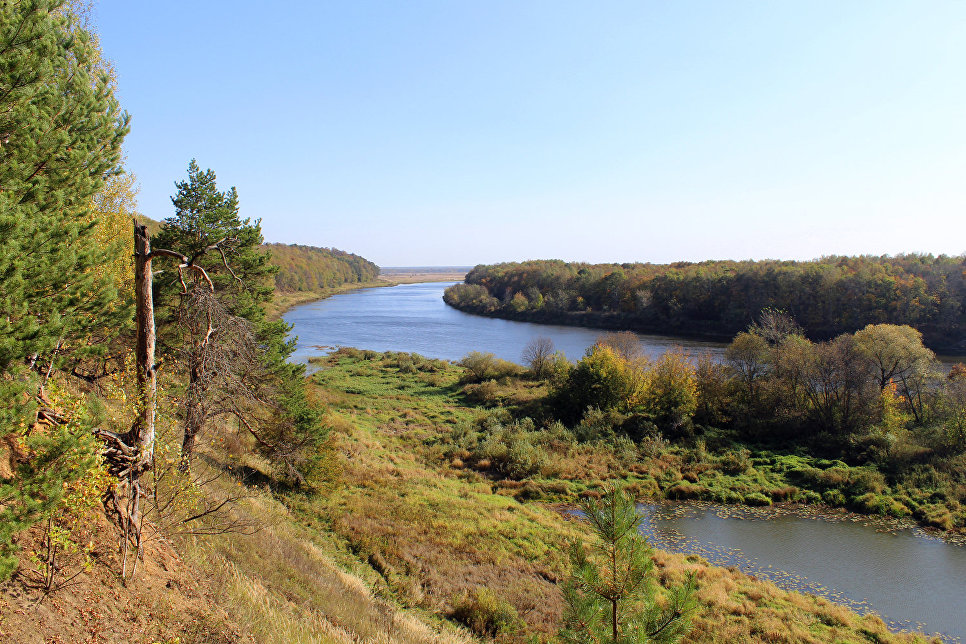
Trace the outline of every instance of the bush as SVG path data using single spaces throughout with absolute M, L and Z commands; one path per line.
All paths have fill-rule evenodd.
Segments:
M 853 468 L 850 474 L 850 489 L 854 495 L 860 495 L 870 493 L 881 494 L 886 488 L 885 477 L 878 471 L 865 468 Z
M 691 499 L 702 499 L 707 491 L 703 486 L 697 485 L 682 481 L 679 481 L 666 490 L 666 494 L 667 498 L 676 500 Z
M 505 600 L 501 599 L 491 590 L 487 588 L 476 588 L 472 592 L 463 594 L 455 600 L 451 616 L 455 620 L 465 625 L 479 635 L 486 637 L 492 637 L 515 633 L 522 629 L 523 623 L 514 607 Z
M 363 357 L 363 352 L 353 347 L 340 346 L 332 353 L 332 357 L 336 357 L 338 359 L 344 358 L 353 360 L 357 360 Z
M 822 495 L 822 498 L 827 504 L 835 506 L 844 506 L 846 503 L 846 499 L 844 495 L 839 489 L 826 490 Z
M 412 356 L 408 354 L 400 353 L 397 359 L 397 365 L 400 373 L 407 373 L 409 374 L 416 373 L 417 368 Z
M 495 405 L 500 402 L 499 387 L 494 380 L 487 381 L 475 384 L 468 384 L 463 388 L 463 392 L 468 400 L 473 403 L 483 405 Z
M 742 474 L 751 469 L 750 453 L 746 448 L 736 452 L 732 450 L 726 452 L 717 459 L 722 471 L 726 474 L 734 476 Z
M 496 360 L 496 354 L 474 351 L 469 353 L 460 360 L 458 364 L 466 369 L 462 380 L 466 382 L 480 382 L 491 377 L 494 363 Z
M 480 445 L 479 455 L 490 463 L 491 467 L 504 476 L 515 479 L 522 479 L 538 474 L 547 459 L 546 452 L 539 446 L 533 443 L 527 427 L 532 428 L 532 421 L 525 419 L 518 424 L 509 428 L 502 428 L 493 433 Z
M 613 410 L 604 411 L 598 408 L 588 408 L 580 422 L 574 429 L 577 439 L 584 442 L 603 439 L 613 436 L 615 428 L 623 424 L 625 416 Z
M 678 437 L 690 434 L 692 419 L 697 408 L 698 390 L 694 367 L 682 351 L 667 351 L 657 362 L 650 371 L 647 378 L 647 385 L 642 393 L 640 403 L 644 410 L 661 429 L 673 437 Z
M 566 422 L 576 421 L 589 408 L 598 408 L 604 410 L 628 411 L 636 406 L 645 385 L 644 375 L 608 346 L 597 345 L 569 371 L 566 381 L 554 390 L 551 400 L 551 404 L 558 416 Z
M 460 381 L 464 383 L 475 383 L 487 380 L 498 380 L 506 378 L 521 376 L 524 372 L 524 368 L 512 362 L 497 358 L 494 354 L 475 351 L 466 355 L 458 364 L 466 370 Z
M 771 498 L 761 493 L 755 492 L 744 495 L 744 503 L 751 506 L 770 506 L 772 502 Z
M 809 504 L 822 502 L 822 496 L 816 492 L 809 490 L 804 490 L 801 495 L 801 502 Z

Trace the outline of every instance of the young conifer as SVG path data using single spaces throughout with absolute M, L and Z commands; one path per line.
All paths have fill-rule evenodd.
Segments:
M 564 587 L 564 626 L 560 632 L 561 639 L 572 644 L 598 643 L 603 644 L 640 644 L 652 642 L 676 642 L 687 631 L 695 605 L 694 596 L 695 581 L 692 574 L 683 586 L 670 589 L 663 603 L 656 602 L 656 586 L 650 575 L 653 567 L 652 552 L 639 530 L 642 519 L 631 496 L 618 486 L 613 486 L 598 500 L 589 499 L 581 504 L 581 509 L 593 532 L 595 539 L 589 549 L 577 541 L 571 547 L 572 572 Z

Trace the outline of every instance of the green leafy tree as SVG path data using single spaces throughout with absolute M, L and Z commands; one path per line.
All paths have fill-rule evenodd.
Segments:
M 921 332 L 906 325 L 880 324 L 870 325 L 854 333 L 855 343 L 860 354 L 868 360 L 875 375 L 880 389 L 884 391 L 891 382 L 895 382 L 899 387 L 909 409 L 918 424 L 923 421 L 925 414 L 923 398 L 932 389 L 929 385 L 930 376 L 935 375 L 937 362 L 934 353 L 923 345 Z
M 698 387 L 695 367 L 684 353 L 678 350 L 666 352 L 653 366 L 649 371 L 645 390 L 641 398 L 641 407 L 659 428 L 671 435 L 679 435 L 690 430 L 692 420 L 697 409 L 698 395 Z
M 645 378 L 641 370 L 631 364 L 609 345 L 597 344 L 569 371 L 566 381 L 553 394 L 553 405 L 563 420 L 576 422 L 588 408 L 596 408 L 605 411 L 611 410 L 624 411 L 632 408 L 638 403 L 645 386 Z
M 563 641 L 574 644 L 634 644 L 650 642 L 676 642 L 687 632 L 696 603 L 694 598 L 695 578 L 691 574 L 684 585 L 670 589 L 663 603 L 656 601 L 656 585 L 651 578 L 653 566 L 651 549 L 639 530 L 642 519 L 635 506 L 634 499 L 625 491 L 615 486 L 605 492 L 599 501 L 590 499 L 581 504 L 581 509 L 593 532 L 595 542 L 588 548 L 578 542 L 572 544 L 570 553 L 572 572 L 564 587 L 565 608 L 560 636 Z
M 97 242 L 90 210 L 93 198 L 109 176 L 119 172 L 120 147 L 129 125 L 114 96 L 110 77 L 99 69 L 100 54 L 90 34 L 77 26 L 75 16 L 60 2 L 40 0 L 0 3 L 0 445 L 0 456 L 9 462 L 13 476 L 0 478 L 0 580 L 17 566 L 12 535 L 53 511 L 61 499 L 63 485 L 79 477 L 81 468 L 64 466 L 92 452 L 84 432 L 63 423 L 45 409 L 42 384 L 53 370 L 65 362 L 104 351 L 104 343 L 91 339 L 99 328 L 123 329 L 129 310 L 115 304 L 120 299 L 110 275 L 98 268 L 111 262 L 110 250 Z

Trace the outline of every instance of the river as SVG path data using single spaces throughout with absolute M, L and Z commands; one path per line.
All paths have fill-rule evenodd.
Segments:
M 832 520 L 790 512 L 767 513 L 742 508 L 690 504 L 647 506 L 645 532 L 658 548 L 701 555 L 717 565 L 734 565 L 751 574 L 771 580 L 784 588 L 821 594 L 863 612 L 872 608 L 894 626 L 943 633 L 949 639 L 966 637 L 966 547 L 931 538 L 920 529 L 886 529 L 875 520 Z M 442 302 L 442 291 L 453 282 L 412 284 L 359 290 L 293 308 L 282 317 L 293 326 L 298 341 L 293 358 L 301 362 L 341 345 L 375 350 L 415 352 L 430 357 L 457 360 L 471 351 L 491 352 L 504 359 L 519 362 L 525 345 L 535 337 L 546 336 L 572 360 L 578 359 L 603 331 L 585 328 L 525 323 L 471 315 L 449 307 Z M 724 351 L 723 344 L 641 334 L 642 348 L 653 358 L 678 345 L 692 354 L 707 352 L 720 359 Z
M 532 339 L 543 336 L 552 339 L 556 348 L 572 360 L 578 360 L 604 331 L 579 327 L 527 323 L 478 316 L 462 312 L 446 305 L 442 300 L 443 290 L 456 282 L 434 282 L 361 289 L 292 308 L 282 318 L 294 327 L 298 342 L 292 359 L 304 363 L 311 356 L 322 355 L 337 346 L 350 346 L 381 351 L 415 352 L 428 357 L 457 360 L 472 351 L 491 352 L 500 358 L 520 363 L 523 350 Z M 649 357 L 658 357 L 671 348 L 680 347 L 693 354 L 708 352 L 717 358 L 723 355 L 725 344 L 661 336 L 640 334 L 641 346 Z
M 783 588 L 820 595 L 864 613 L 874 610 L 894 629 L 909 629 L 940 633 L 948 642 L 966 640 L 966 546 L 948 543 L 918 528 L 899 522 L 835 511 L 816 512 L 798 507 L 759 509 L 696 503 L 667 503 L 640 506 L 646 518 L 642 531 L 656 548 L 701 556 L 717 566 L 736 566 L 746 573 L 771 581 Z

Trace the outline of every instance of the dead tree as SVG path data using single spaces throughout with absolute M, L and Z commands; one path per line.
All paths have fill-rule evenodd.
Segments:
M 192 272 L 213 292 L 214 286 L 207 272 L 195 262 L 207 252 L 218 250 L 226 268 L 231 272 L 221 245 L 226 239 L 209 246 L 193 257 L 165 249 L 151 249 L 150 237 L 145 226 L 134 222 L 136 329 L 137 414 L 131 429 L 122 435 L 105 430 L 97 430 L 98 435 L 106 441 L 105 456 L 110 473 L 118 479 L 118 486 L 109 494 L 108 507 L 115 513 L 123 533 L 122 576 L 126 577 L 128 546 L 133 543 L 137 554 L 141 544 L 142 515 L 139 504 L 144 494 L 141 487 L 141 476 L 152 467 L 154 456 L 157 385 L 157 366 L 155 362 L 156 335 L 152 289 L 153 275 L 152 260 L 159 257 L 175 258 L 183 291 L 187 294 L 188 288 L 184 278 L 186 271 Z M 137 558 L 136 553 L 132 573 L 136 570 Z
M 248 320 L 230 313 L 213 293 L 203 286 L 194 288 L 184 295 L 179 315 L 179 324 L 191 337 L 191 341 L 184 345 L 183 360 L 188 369 L 188 385 L 185 397 L 185 419 L 181 455 L 181 469 L 186 472 L 189 468 L 197 438 L 211 418 L 227 414 L 236 415 L 236 410 L 245 406 L 244 401 L 258 403 L 256 392 L 259 388 L 260 362 L 254 328 Z

